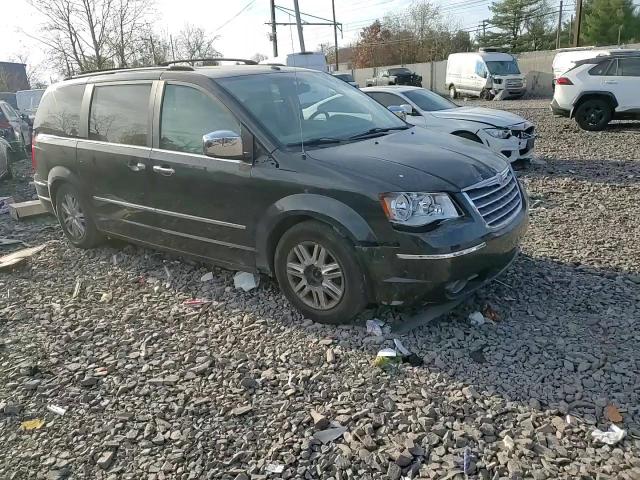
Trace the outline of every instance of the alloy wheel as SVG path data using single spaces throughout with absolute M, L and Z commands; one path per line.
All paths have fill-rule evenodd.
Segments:
M 79 201 L 71 192 L 66 192 L 61 203 L 61 209 L 60 214 L 62 222 L 68 234 L 71 236 L 74 241 L 78 241 L 82 239 L 86 232 L 86 220 Z
M 586 109 L 584 116 L 587 122 L 591 126 L 597 126 L 603 120 L 604 116 L 604 111 L 601 107 L 597 106 Z
M 344 296 L 345 284 L 343 269 L 335 257 L 326 247 L 314 242 L 306 241 L 298 244 L 290 250 L 287 256 L 286 272 L 289 283 L 293 291 L 306 305 L 319 310 L 328 310 L 336 306 Z

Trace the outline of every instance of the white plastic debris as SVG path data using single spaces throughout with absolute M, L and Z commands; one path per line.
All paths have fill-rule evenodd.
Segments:
M 201 281 L 203 282 L 207 282 L 213 280 L 213 273 L 211 272 L 209 272 L 207 273 L 201 277 Z
M 366 325 L 367 333 L 376 336 L 382 336 L 383 334 L 382 327 L 384 326 L 384 322 L 378 319 L 372 319 L 366 321 Z
M 110 292 L 104 292 L 101 297 L 100 302 L 105 303 L 107 303 L 111 301 L 113 297 L 113 294 Z
M 486 321 L 482 313 L 478 311 L 476 311 L 472 313 L 468 316 L 470 323 L 474 326 L 480 326 L 485 325 Z
M 65 414 L 67 410 L 65 408 L 55 405 L 49 405 L 45 408 L 53 413 L 54 413 L 61 416 Z
M 397 350 L 398 351 L 399 351 L 401 355 L 406 356 L 412 355 L 411 354 L 411 352 L 402 344 L 400 340 L 396 339 L 394 339 L 394 344 Z
M 377 353 L 377 357 L 396 357 L 397 355 L 397 351 L 391 348 L 384 348 Z
M 271 463 L 273 464 L 268 464 L 265 468 L 265 472 L 277 474 L 284 472 L 284 465 L 280 464 L 275 464 Z
M 246 272 L 237 272 L 234 277 L 234 284 L 235 288 L 241 288 L 246 292 L 258 287 L 260 278 L 259 276 Z
M 625 438 L 626 434 L 625 430 L 618 427 L 613 423 L 606 432 L 596 429 L 592 432 L 592 436 L 595 440 L 608 445 L 614 445 L 618 443 Z
M 504 447 L 508 450 L 511 451 L 515 448 L 515 443 L 513 439 L 508 435 L 505 435 L 503 442 Z

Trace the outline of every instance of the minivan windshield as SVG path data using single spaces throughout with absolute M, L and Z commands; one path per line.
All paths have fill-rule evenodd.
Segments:
M 218 79 L 216 81 L 240 102 L 255 118 L 279 143 L 289 146 L 304 144 L 310 146 L 352 141 L 372 135 L 380 135 L 390 131 L 410 128 L 407 124 L 380 104 L 352 86 L 328 74 L 305 71 L 295 72 L 276 72 L 248 75 Z
M 507 60 L 505 61 L 487 61 L 486 64 L 488 69 L 491 74 L 496 75 L 521 74 L 516 61 L 512 60 Z
M 437 111 L 458 108 L 458 105 L 443 97 L 435 93 L 422 89 L 417 89 L 413 90 L 408 90 L 404 92 L 404 95 L 422 110 L 427 111 Z

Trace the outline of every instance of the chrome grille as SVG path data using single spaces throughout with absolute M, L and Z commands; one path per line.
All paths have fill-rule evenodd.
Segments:
M 511 79 L 506 81 L 506 87 L 509 88 L 521 88 L 523 87 L 523 83 L 522 80 L 515 79 Z
M 518 214 L 522 207 L 522 199 L 517 180 L 513 174 L 512 170 L 509 168 L 494 177 L 467 188 L 464 192 L 468 199 L 485 221 L 488 226 L 492 228 L 498 228 L 508 223 Z

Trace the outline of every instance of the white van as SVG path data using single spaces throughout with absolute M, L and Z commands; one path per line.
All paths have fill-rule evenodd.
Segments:
M 519 69 L 517 61 L 512 55 L 506 53 L 481 49 L 479 52 L 455 53 L 448 57 L 446 73 L 446 86 L 452 99 L 461 94 L 489 99 L 505 90 L 510 97 L 521 98 L 526 92 L 526 79 Z
M 629 52 L 637 52 L 637 50 L 627 49 L 607 49 L 592 47 L 579 47 L 575 48 L 558 49 L 552 64 L 554 87 L 556 79 L 568 71 L 575 67 L 576 63 L 579 61 L 606 55 L 619 54 L 623 54 Z
M 292 67 L 306 68 L 319 71 L 328 72 L 328 67 L 325 55 L 321 52 L 298 52 L 285 55 L 260 61 L 259 64 L 276 65 L 282 65 Z

